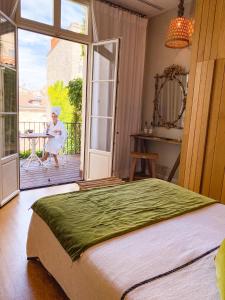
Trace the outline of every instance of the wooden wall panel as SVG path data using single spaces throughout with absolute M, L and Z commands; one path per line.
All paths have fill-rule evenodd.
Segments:
M 222 89 L 221 98 L 219 108 L 218 120 L 218 124 L 215 143 L 215 148 L 213 160 L 212 172 L 210 188 L 209 192 L 209 196 L 216 199 L 221 199 L 222 192 L 223 186 L 224 173 L 225 161 L 225 66 L 224 69 L 223 78 Z M 208 140 L 208 144 L 212 144 L 210 140 Z M 222 61 L 225 63 L 225 60 Z
M 198 0 L 200 1 L 196 1 L 195 22 L 195 28 L 193 41 L 192 48 L 191 67 L 190 69 L 189 84 L 187 102 L 185 114 L 185 126 L 183 132 L 183 139 L 181 152 L 181 156 L 179 174 L 179 181 L 180 185 L 184 186 L 185 174 L 185 170 L 187 155 L 189 136 L 191 118 L 192 110 L 193 98 L 195 82 L 196 71 L 198 52 L 200 35 L 203 4 L 203 0 Z
M 205 78 L 204 74 L 206 74 L 206 65 L 199 63 L 197 66 L 196 70 L 195 83 L 194 87 L 193 100 L 192 111 L 191 116 L 190 127 L 189 132 L 190 130 L 187 148 L 187 157 L 185 169 L 185 173 L 184 184 L 185 186 L 189 186 L 190 176 L 192 164 L 192 160 L 194 152 L 194 145 L 195 131 L 197 118 L 198 106 L 198 102 L 199 98 L 201 81 L 203 81 L 203 85 L 205 85 Z
M 210 1 L 209 13 L 207 25 L 207 36 L 206 38 L 205 45 L 202 45 L 204 49 L 204 60 L 208 60 L 211 58 L 212 42 L 214 36 L 213 34 L 214 30 L 215 18 L 216 5 L 216 1 Z
M 185 172 L 184 185 L 193 190 L 198 192 L 200 188 L 202 170 L 203 168 L 203 157 L 205 149 L 206 142 L 208 121 L 210 104 L 210 99 L 212 83 L 214 68 L 214 61 L 207 61 L 205 62 L 201 62 L 197 64 L 195 80 L 195 84 L 193 98 L 192 112 L 190 126 L 190 133 L 188 141 L 187 154 L 186 164 L 185 168 Z
M 212 61 L 209 61 L 207 65 L 207 70 L 206 83 L 205 85 L 202 106 L 201 120 L 199 120 L 198 140 L 196 140 L 196 146 L 199 148 L 196 148 L 196 156 L 195 165 L 193 164 L 192 172 L 193 171 L 194 172 L 192 177 L 192 181 L 190 182 L 191 186 L 194 191 L 199 192 L 201 187 L 202 171 L 203 173 L 204 163 L 204 155 L 207 141 L 208 129 L 208 122 L 210 113 L 211 103 L 211 97 L 213 81 L 215 61 L 211 60 Z
M 187 102 L 187 106 L 181 156 L 181 160 L 179 176 L 179 184 L 190 189 L 224 201 L 225 185 L 224 175 L 225 163 L 225 155 L 223 154 L 225 147 L 225 74 L 224 68 L 225 64 L 224 60 L 225 56 L 225 0 L 196 0 L 195 23 L 196 21 L 195 32 L 193 40 L 192 56 L 190 72 L 190 78 Z
M 214 80 L 214 84 L 212 92 L 212 96 L 210 114 L 207 145 L 206 147 L 204 163 L 204 170 L 202 178 L 202 185 L 201 190 L 204 195 L 209 196 L 212 173 L 213 161 L 215 149 L 215 145 L 217 133 L 218 126 L 219 110 L 222 97 L 222 87 L 224 83 L 224 69 L 225 65 L 222 60 L 221 63 L 217 63 L 215 67 Z
M 212 46 L 210 58 L 212 58 L 216 59 L 218 56 L 218 47 L 220 42 L 219 38 L 220 39 L 221 32 L 222 20 L 224 4 L 225 1 L 223 0 L 216 0 L 218 1 L 213 0 L 212 2 L 216 2 L 216 7 L 214 19 L 214 26 L 213 33 Z M 225 57 L 224 55 L 223 57 Z M 225 53 L 224 54 L 225 56 Z
M 208 62 L 203 62 L 202 65 L 202 69 L 200 82 L 197 84 L 200 86 L 199 93 L 196 98 L 194 102 L 194 106 L 196 106 L 196 119 L 193 123 L 194 128 L 193 128 L 192 132 L 194 133 L 193 136 L 193 141 L 192 152 L 191 161 L 190 159 L 191 164 L 189 180 L 189 185 L 190 189 L 194 190 L 194 187 L 196 178 L 196 169 L 199 163 L 198 160 L 198 155 L 200 144 L 200 138 L 202 134 L 201 131 L 201 127 L 202 117 L 204 105 L 204 93 L 207 85 L 211 85 L 211 82 L 207 82 L 206 79 L 209 78 L 208 73 L 207 75 L 208 69 Z M 205 136 L 203 141 L 205 144 L 205 139 L 206 137 Z
M 224 174 L 223 185 L 222 192 L 221 201 L 224 205 L 225 203 L 225 170 L 224 168 Z
M 201 26 L 201 31 L 199 39 L 198 56 L 197 61 L 199 61 L 199 62 L 204 60 L 205 48 L 206 43 L 208 34 L 208 21 L 210 9 L 210 0 L 203 0 L 204 3 L 202 11 Z
M 219 36 L 218 53 L 218 57 L 220 58 L 224 58 L 225 56 L 225 0 L 223 3 L 222 12 L 222 16 L 221 20 Z

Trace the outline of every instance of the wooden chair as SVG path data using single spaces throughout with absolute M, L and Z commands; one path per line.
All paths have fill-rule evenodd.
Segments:
M 132 161 L 131 160 L 130 177 L 130 181 L 133 181 L 135 176 L 135 172 L 138 158 L 139 159 L 142 159 L 147 160 L 148 164 L 149 171 L 150 177 L 155 178 L 156 176 L 156 160 L 158 159 L 159 155 L 156 153 L 145 153 L 135 152 L 131 152 L 130 154 Z

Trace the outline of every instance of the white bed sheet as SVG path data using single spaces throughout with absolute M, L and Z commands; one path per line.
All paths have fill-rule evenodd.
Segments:
M 188 214 L 165 221 L 104 242 L 92 247 L 83 253 L 79 260 L 73 262 L 55 237 L 47 225 L 37 214 L 33 213 L 28 235 L 27 252 L 27 257 L 39 257 L 42 263 L 58 282 L 71 300 L 118 300 L 126 289 L 141 281 L 167 271 L 183 264 L 202 254 L 220 244 L 225 237 L 225 205 L 215 204 Z M 191 266 L 167 277 L 141 287 L 129 294 L 125 299 L 131 300 L 218 300 L 219 296 L 216 283 L 214 260 L 215 252 Z

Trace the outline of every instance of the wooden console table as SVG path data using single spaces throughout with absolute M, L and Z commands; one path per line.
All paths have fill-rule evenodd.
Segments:
M 140 134 L 134 134 L 130 136 L 130 137 L 134 139 L 134 150 L 135 152 L 139 151 L 143 152 L 147 152 L 147 144 L 150 140 L 151 141 L 166 143 L 180 145 L 181 145 L 182 141 L 174 139 L 167 138 L 161 137 L 156 136 L 148 134 L 142 134 L 144 133 Z M 171 182 L 173 178 L 180 163 L 180 152 L 174 164 L 168 177 L 167 181 Z

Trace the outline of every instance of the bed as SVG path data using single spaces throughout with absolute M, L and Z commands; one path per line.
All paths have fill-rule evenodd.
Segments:
M 27 258 L 37 258 L 60 285 L 70 299 L 79 300 L 117 300 L 121 299 L 132 300 L 141 300 L 148 299 L 159 300 L 163 299 L 172 300 L 208 300 L 219 300 L 219 294 L 216 284 L 216 280 L 214 260 L 218 248 L 225 237 L 225 207 L 210 199 L 188 191 L 174 185 L 158 180 L 146 180 L 126 185 L 119 187 L 105 188 L 100 190 L 60 195 L 58 200 L 53 196 L 38 200 L 42 209 L 42 213 L 33 206 L 33 213 L 29 229 L 27 244 Z M 136 224 L 136 229 L 127 230 L 123 228 L 124 232 L 90 245 L 73 257 L 57 235 L 52 226 L 53 218 L 43 218 L 43 210 L 50 202 L 54 203 L 54 209 L 49 209 L 61 215 L 60 206 L 63 201 L 74 200 L 75 206 L 74 210 L 78 209 L 76 197 L 87 197 L 95 200 L 96 195 L 111 195 L 121 195 L 120 204 L 128 193 L 126 189 L 131 190 L 132 199 L 125 199 L 131 202 L 147 196 L 150 202 L 154 200 L 154 205 L 160 216 L 160 221 L 156 219 L 148 224 L 145 219 L 145 225 Z M 169 215 L 161 205 L 163 196 L 165 200 L 163 206 L 167 206 L 166 202 L 173 203 L 178 197 L 180 212 L 175 211 Z M 57 230 L 65 231 L 64 227 L 58 224 Z M 187 203 L 189 208 L 182 209 Z M 197 207 L 195 203 L 199 202 Z

